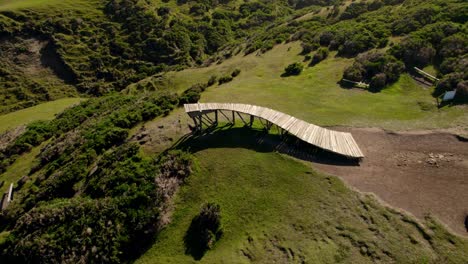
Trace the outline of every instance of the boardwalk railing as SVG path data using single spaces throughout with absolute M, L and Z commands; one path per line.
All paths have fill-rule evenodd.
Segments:
M 363 158 L 364 156 L 354 139 L 350 133 L 335 131 L 320 127 L 306 122 L 289 115 L 268 108 L 252 105 L 228 103 L 198 103 L 196 104 L 185 104 L 184 107 L 186 112 L 194 121 L 196 127 L 201 131 L 203 123 L 217 124 L 218 120 L 218 113 L 220 113 L 233 123 L 235 123 L 235 115 L 237 114 L 242 121 L 247 125 L 252 126 L 255 117 L 266 121 L 265 127 L 268 131 L 273 124 L 282 129 L 285 133 L 289 133 L 308 143 L 328 151 L 353 158 Z M 250 120 L 246 121 L 240 113 L 250 115 Z M 232 119 L 223 111 L 228 111 L 232 112 Z M 207 115 L 214 112 L 214 120 Z

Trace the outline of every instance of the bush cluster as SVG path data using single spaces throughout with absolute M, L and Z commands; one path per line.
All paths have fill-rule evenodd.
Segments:
M 310 65 L 312 66 L 315 65 L 324 60 L 328 57 L 329 53 L 329 50 L 327 48 L 323 48 L 323 47 L 318 49 L 312 58 Z
M 283 76 L 286 76 L 299 75 L 302 71 L 304 67 L 302 64 L 302 63 L 297 62 L 289 65 L 285 68 Z
M 404 70 L 404 64 L 391 55 L 379 52 L 369 52 L 361 54 L 357 57 L 353 65 L 347 68 L 343 74 L 343 78 L 357 82 L 366 81 L 370 82 L 370 91 L 377 92 L 379 91 L 389 84 L 397 81 L 400 75 Z
M 34 171 L 39 174 L 27 189 L 21 189 L 15 196 L 15 203 L 11 204 L 1 217 L 1 229 L 10 231 L 10 236 L 0 250 L 0 261 L 29 262 L 81 262 L 120 263 L 128 260 L 137 255 L 151 241 L 158 228 L 159 208 L 163 202 L 161 189 L 156 185 L 156 177 L 174 177 L 185 179 L 192 171 L 192 157 L 182 151 L 172 151 L 156 159 L 141 157 L 138 145 L 124 142 L 128 134 L 128 130 L 139 122 L 160 115 L 178 103 L 176 96 L 164 95 L 137 96 L 110 96 L 90 100 L 61 114 L 48 125 L 62 124 L 69 129 L 74 127 L 41 150 Z M 91 109 L 98 110 L 84 122 L 74 125 L 75 120 L 68 118 L 86 113 Z M 34 126 L 35 133 L 45 133 L 38 124 Z

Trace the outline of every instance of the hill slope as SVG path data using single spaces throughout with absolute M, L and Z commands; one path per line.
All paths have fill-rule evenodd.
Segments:
M 211 135 L 186 143 L 198 158 L 200 168 L 182 188 L 176 200 L 172 223 L 158 236 L 154 245 L 136 263 L 190 263 L 201 256 L 187 254 L 183 240 L 191 221 L 205 202 L 215 202 L 221 206 L 224 234 L 213 250 L 207 252 L 201 259 L 201 263 L 248 263 L 252 262 L 265 263 L 395 263 L 465 263 L 467 256 L 468 242 L 447 233 L 438 224 L 429 219 L 424 227 L 411 217 L 381 206 L 372 197 L 362 196 L 350 190 L 337 178 L 323 175 L 296 161 L 277 153 L 272 153 L 267 144 L 259 143 L 265 135 L 253 133 L 247 129 L 219 130 Z
M 14 201 L 0 215 L 0 263 L 66 262 L 81 263 L 164 262 L 220 262 L 232 260 L 239 262 L 342 262 L 465 263 L 467 258 L 468 240 L 449 233 L 434 219 L 420 219 L 421 223 L 406 214 L 384 207 L 371 197 L 363 196 L 347 188 L 338 178 L 319 173 L 261 143 L 277 138 L 241 128 L 221 129 L 204 136 L 190 137 L 189 121 L 180 106 L 186 102 L 211 101 L 250 103 L 274 108 L 318 125 L 376 126 L 388 129 L 402 129 L 456 127 L 465 131 L 468 126 L 467 106 L 462 104 L 468 96 L 466 68 L 467 41 L 466 14 L 468 4 L 461 0 L 373 0 L 369 1 L 309 0 L 280 1 L 178 0 L 14 1 L 0 0 L 0 97 L 3 113 L 63 97 L 94 97 L 52 117 L 34 111 L 51 106 L 47 104 L 1 116 L 10 127 L 32 120 L 36 121 L 0 136 L 0 181 L 6 181 L 0 190 L 6 190 L 12 181 L 15 185 Z M 204 253 L 187 250 L 184 237 L 193 219 L 206 201 L 220 204 L 223 234 L 211 250 Z M 430 85 L 413 71 L 416 65 L 442 78 L 438 84 Z M 438 105 L 436 96 L 455 89 L 458 95 L 453 104 Z M 367 84 L 359 88 L 348 87 L 342 78 Z M 285 70 L 290 64 L 298 75 L 287 76 Z M 459 170 L 468 169 L 461 159 Z M 58 101 L 51 104 L 64 106 Z

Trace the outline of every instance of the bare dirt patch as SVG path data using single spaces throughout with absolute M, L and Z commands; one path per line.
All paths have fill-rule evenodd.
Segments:
M 26 127 L 24 126 L 19 126 L 17 127 L 9 130 L 3 133 L 0 133 L 0 152 L 4 151 L 8 146 L 10 144 L 26 131 Z
M 314 163 L 314 167 L 321 171 L 340 177 L 348 184 L 360 191 L 373 193 L 390 205 L 403 209 L 421 218 L 429 214 L 437 218 L 455 232 L 461 235 L 468 236 L 468 231 L 465 226 L 465 219 L 468 214 L 468 142 L 450 133 L 421 131 L 408 133 L 404 132 L 400 133 L 388 132 L 378 129 L 340 128 L 338 129 L 351 132 L 366 156 L 358 166 L 340 166 L 323 163 Z

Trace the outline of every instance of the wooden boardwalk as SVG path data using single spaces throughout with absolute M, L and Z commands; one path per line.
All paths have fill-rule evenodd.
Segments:
M 202 118 L 206 118 L 213 124 L 217 124 L 219 113 L 229 119 L 223 111 L 232 111 L 232 121 L 234 124 L 236 112 L 243 122 L 251 126 L 255 117 L 262 119 L 266 121 L 265 127 L 269 130 L 273 124 L 276 125 L 284 131 L 289 133 L 308 143 L 328 151 L 353 158 L 363 158 L 364 156 L 354 139 L 350 133 L 335 131 L 320 127 L 306 122 L 284 113 L 267 108 L 253 105 L 228 103 L 199 103 L 195 104 L 184 104 L 185 112 L 194 120 L 196 126 L 201 129 L 204 122 Z M 239 113 L 250 115 L 250 119 L 247 123 Z M 209 112 L 215 114 L 214 120 L 208 117 Z

